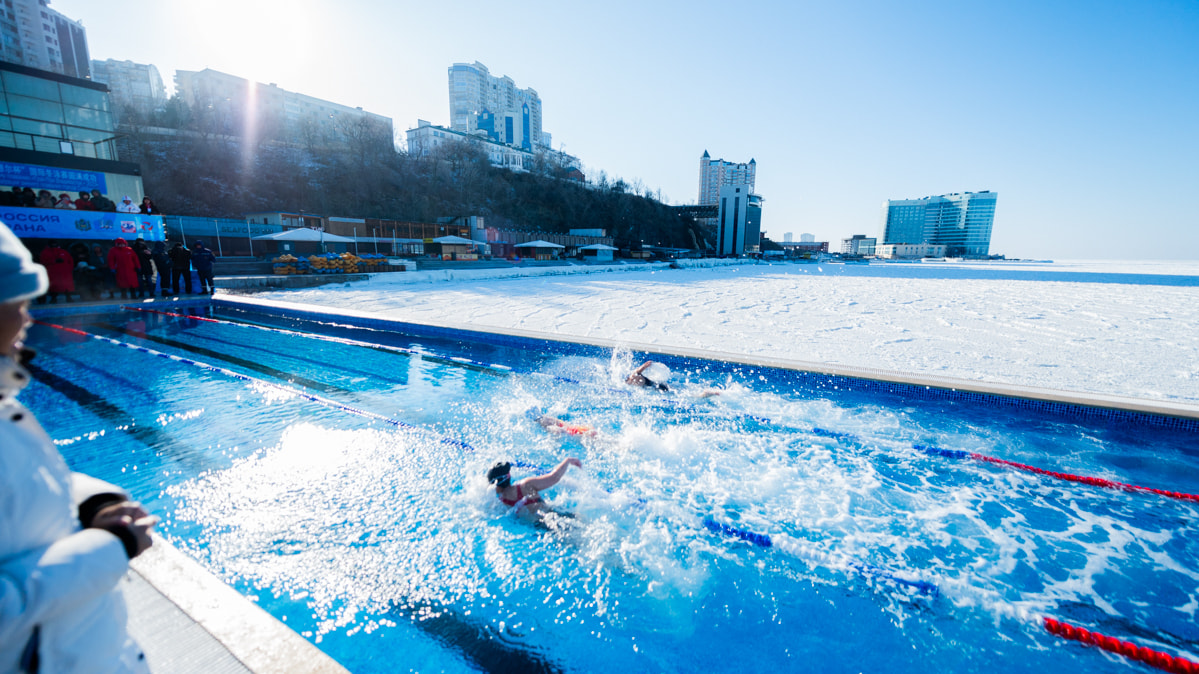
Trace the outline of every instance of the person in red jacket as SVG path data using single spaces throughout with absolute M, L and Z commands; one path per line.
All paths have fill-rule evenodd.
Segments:
M 40 252 L 38 260 L 47 270 L 49 278 L 49 289 L 47 294 L 49 298 L 49 303 L 56 303 L 59 294 L 64 294 L 67 302 L 71 302 L 71 295 L 75 290 L 75 286 L 73 272 L 75 265 L 73 257 L 55 241 L 50 241 L 46 247 Z
M 115 273 L 116 286 L 120 289 L 122 299 L 130 299 L 130 291 L 139 288 L 139 279 L 138 272 L 141 266 L 137 255 L 122 237 L 115 240 L 115 246 L 109 251 L 106 262 L 109 269 Z

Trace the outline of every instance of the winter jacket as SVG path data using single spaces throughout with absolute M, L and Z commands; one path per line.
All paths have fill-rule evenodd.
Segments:
M 126 245 L 124 239 L 116 239 L 117 244 L 108 253 L 106 263 L 107 267 L 114 272 L 117 287 L 123 289 L 131 289 L 138 288 L 140 284 L 137 272 L 141 266 L 136 253 Z
M 143 273 L 147 274 L 152 273 L 152 255 L 150 249 L 143 239 L 135 241 L 131 247 L 137 256 L 139 261 L 139 270 Z
M 39 255 L 38 260 L 47 270 L 50 284 L 49 293 L 69 293 L 75 290 L 73 271 L 75 266 L 74 259 L 65 249 L 57 246 L 44 248 Z
M 0 357 L 0 672 L 15 672 L 36 628 L 40 672 L 148 672 L 148 667 L 139 647 L 126 632 L 126 607 L 117 584 L 128 570 L 128 557 L 122 540 L 106 530 L 81 528 L 79 505 L 91 499 L 126 498 L 117 488 L 84 475 L 71 473 L 52 442 L 30 412 L 16 400 L 17 393 L 29 383 L 29 375 L 9 357 Z
M 208 273 L 212 272 L 215 261 L 215 256 L 210 249 L 198 246 L 193 250 L 191 258 L 193 266 L 197 272 Z
M 167 250 L 164 242 L 155 242 L 152 254 L 153 263 L 160 276 L 169 276 L 172 266 L 172 262 Z
M 178 243 L 176 246 L 171 248 L 168 255 L 174 270 L 186 272 L 190 271 L 191 255 L 190 251 Z

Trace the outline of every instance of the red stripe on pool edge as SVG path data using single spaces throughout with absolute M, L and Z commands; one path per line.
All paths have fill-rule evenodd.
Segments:
M 91 334 L 80 330 L 38 320 L 34 319 L 33 323 L 66 331 L 67 332 L 88 337 L 94 337 Z
M 1082 642 L 1125 657 L 1145 663 L 1168 672 L 1179 674 L 1199 674 L 1199 663 L 1115 638 L 1095 632 L 1045 616 L 1042 623 L 1046 630 L 1055 635 L 1067 639 Z
M 980 461 L 1001 465 L 1029 472 L 1059 479 L 1103 488 L 1116 489 L 1134 492 L 1151 493 L 1177 499 L 1199 502 L 1199 495 L 1165 490 L 1118 482 L 1105 479 L 1046 470 L 1041 468 L 997 458 L 977 453 L 969 453 L 970 458 Z

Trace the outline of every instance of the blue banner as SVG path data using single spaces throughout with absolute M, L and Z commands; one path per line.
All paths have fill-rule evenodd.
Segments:
M 0 207 L 0 219 L 20 238 L 48 238 L 65 240 L 88 239 L 111 240 L 122 238 L 131 241 L 139 237 L 149 241 L 165 241 L 162 216 L 121 213 L 12 207 Z
M 71 197 L 77 196 L 78 192 L 98 189 L 103 194 L 107 193 L 105 174 L 98 172 L 5 162 L 0 162 L 0 185 L 29 187 L 36 191 L 41 189 L 72 192 Z

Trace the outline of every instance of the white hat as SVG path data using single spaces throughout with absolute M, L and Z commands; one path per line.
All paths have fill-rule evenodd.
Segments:
M 4 303 L 35 298 L 45 293 L 48 288 L 48 281 L 45 269 L 42 265 L 34 263 L 31 254 L 7 225 L 0 223 L 0 303 Z

